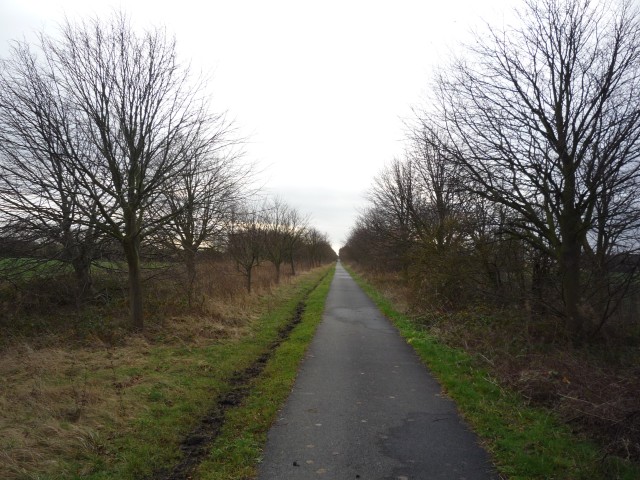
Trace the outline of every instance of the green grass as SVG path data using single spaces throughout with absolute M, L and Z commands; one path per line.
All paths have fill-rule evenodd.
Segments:
M 511 479 L 567 479 L 583 480 L 612 479 L 631 480 L 640 478 L 640 468 L 621 460 L 603 456 L 596 445 L 576 436 L 549 411 L 543 409 L 528 407 L 520 396 L 499 386 L 483 368 L 468 354 L 462 350 L 451 348 L 435 340 L 424 327 L 417 325 L 396 310 L 393 305 L 361 277 L 349 270 L 356 281 L 372 299 L 384 314 L 394 323 L 408 343 L 412 345 L 422 360 L 437 377 L 446 393 L 455 401 L 461 413 L 480 437 L 484 445 L 491 454 L 500 473 Z
M 271 422 L 281 403 L 287 396 L 299 362 L 320 318 L 333 269 L 323 269 L 312 274 L 298 284 L 279 288 L 272 297 L 265 298 L 265 314 L 253 323 L 249 334 L 240 338 L 222 340 L 205 347 L 187 346 L 156 346 L 149 349 L 144 362 L 115 369 L 109 373 L 114 379 L 143 378 L 145 382 L 124 389 L 123 410 L 133 401 L 143 403 L 142 413 L 133 417 L 127 431 L 121 432 L 113 425 L 107 425 L 97 434 L 83 440 L 83 447 L 74 459 L 67 459 L 54 473 L 37 476 L 43 479 L 65 478 L 100 479 L 143 479 L 163 469 L 170 469 L 181 460 L 180 443 L 207 413 L 219 397 L 232 389 L 230 380 L 234 373 L 249 367 L 266 351 L 277 336 L 280 328 L 290 320 L 298 303 L 309 295 L 303 322 L 294 329 L 290 338 L 281 345 L 261 376 L 255 379 L 250 396 L 242 406 L 228 411 L 224 432 L 212 448 L 213 454 L 200 469 L 202 478 L 243 478 L 245 472 L 253 472 Z M 215 452 L 226 452 L 222 457 Z
M 23 282 L 38 278 L 48 279 L 55 276 L 73 274 L 73 268 L 69 262 L 53 259 L 22 257 L 24 258 L 0 258 L 0 280 L 9 279 L 15 282 Z M 92 263 L 93 276 L 99 275 L 103 272 L 117 272 L 126 274 L 128 268 L 125 261 L 117 261 L 97 260 Z M 152 261 L 145 261 L 142 266 L 143 270 L 148 273 L 156 271 L 160 271 L 172 267 L 175 263 Z
M 56 275 L 73 272 L 72 267 L 67 263 L 57 260 L 51 260 L 36 258 L 0 258 L 0 280 L 4 277 L 9 278 L 15 281 L 23 281 L 38 277 L 48 278 Z

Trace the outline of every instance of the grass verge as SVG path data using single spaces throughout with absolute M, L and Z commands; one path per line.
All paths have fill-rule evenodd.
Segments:
M 286 341 L 281 344 L 265 367 L 263 374 L 254 380 L 249 396 L 241 406 L 228 412 L 225 423 L 219 436 L 213 445 L 210 456 L 200 466 L 198 478 L 209 480 L 234 480 L 255 478 L 268 431 L 276 416 L 277 412 L 288 396 L 294 383 L 299 365 L 321 319 L 334 270 L 327 275 L 307 299 L 302 321 L 295 327 Z
M 640 478 L 640 470 L 632 464 L 616 458 L 603 457 L 597 446 L 575 435 L 550 412 L 540 408 L 528 407 L 519 395 L 500 386 L 474 358 L 462 350 L 451 348 L 435 340 L 424 327 L 415 324 L 406 316 L 398 312 L 393 305 L 360 276 L 349 269 L 350 274 L 372 299 L 380 309 L 396 326 L 404 337 L 439 380 L 445 391 L 456 403 L 459 410 L 482 440 L 485 447 L 490 452 L 499 471 L 505 477 L 515 479 L 550 479 L 583 480 L 610 479 L 631 480 Z

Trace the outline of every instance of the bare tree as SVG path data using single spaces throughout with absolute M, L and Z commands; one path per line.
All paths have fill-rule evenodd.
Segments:
M 221 116 L 220 121 L 212 125 L 217 129 L 200 142 L 195 142 L 187 151 L 188 165 L 178 176 L 178 180 L 165 195 L 166 209 L 160 209 L 165 214 L 171 214 L 171 218 L 161 233 L 164 243 L 181 256 L 186 267 L 189 304 L 191 303 L 192 288 L 196 277 L 196 255 L 203 246 L 211 248 L 221 244 L 225 232 L 230 226 L 233 210 L 250 192 L 248 184 L 251 172 L 251 166 L 238 164 L 239 155 L 235 150 L 236 141 L 230 137 L 229 126 Z
M 408 136 L 407 158 L 414 177 L 415 200 L 411 203 L 411 218 L 417 232 L 423 242 L 433 242 L 436 251 L 441 251 L 457 237 L 466 233 L 464 223 L 468 223 L 470 216 L 465 214 L 476 200 L 468 197 L 463 188 L 459 165 L 451 155 L 445 141 L 445 136 L 434 126 L 421 119 L 417 127 L 413 128 Z
M 281 273 L 281 265 L 287 261 L 291 261 L 292 272 L 295 272 L 293 258 L 294 249 L 299 243 L 306 228 L 307 219 L 301 216 L 299 212 L 287 204 L 281 199 L 277 197 L 267 202 L 264 210 L 265 214 L 264 218 L 266 231 L 266 235 L 264 248 L 265 258 L 274 265 L 276 272 L 276 283 L 280 283 Z
M 437 83 L 443 127 L 455 147 L 450 150 L 465 171 L 468 186 L 477 194 L 505 206 L 517 214 L 510 231 L 554 259 L 558 265 L 563 311 L 567 324 L 578 339 L 585 331 L 583 266 L 585 249 L 600 248 L 601 244 L 589 237 L 591 231 L 617 229 L 620 215 L 636 209 L 628 192 L 635 192 L 639 170 L 640 120 L 640 28 L 638 13 L 629 3 L 593 2 L 589 0 L 528 0 L 519 25 L 502 31 L 491 29 L 486 38 L 479 38 L 467 57 L 456 62 L 451 71 L 443 72 Z M 608 197 L 616 198 L 618 216 L 602 210 Z M 631 220 L 623 229 L 636 228 L 637 223 Z
M 310 262 L 312 267 L 317 267 L 328 261 L 334 260 L 335 254 L 331 248 L 328 236 L 326 233 L 322 233 L 317 229 L 313 227 L 309 227 L 305 232 L 303 239 L 305 245 L 309 256 Z M 330 250 L 334 254 L 327 254 Z
M 215 141 L 217 117 L 209 113 L 206 99 L 202 97 L 202 84 L 191 82 L 189 70 L 178 63 L 174 41 L 167 38 L 164 31 L 155 29 L 136 34 L 124 14 L 117 14 L 105 22 L 95 19 L 88 22 L 63 24 L 59 37 L 40 36 L 39 49 L 43 57 L 29 74 L 46 81 L 39 90 L 44 92 L 44 101 L 55 114 L 42 118 L 37 111 L 24 120 L 24 131 L 30 130 L 32 121 L 41 122 L 44 128 L 55 132 L 56 136 L 44 135 L 27 137 L 35 143 L 28 148 L 42 152 L 43 160 L 56 156 L 55 168 L 63 168 L 62 178 L 69 182 L 54 209 L 63 209 L 69 193 L 73 191 L 78 199 L 72 209 L 81 213 L 81 222 L 118 241 L 128 264 L 131 322 L 134 329 L 143 329 L 141 246 L 143 239 L 157 232 L 178 214 L 175 210 L 162 211 L 164 194 L 172 190 L 192 161 L 190 155 L 200 145 Z M 33 191 L 34 210 L 47 203 L 46 193 Z M 37 104 L 39 91 L 32 89 L 25 93 L 32 96 L 25 102 Z M 20 77 L 13 83 L 19 91 Z M 53 182 L 57 177 L 49 170 Z
M 399 250 L 395 234 L 396 227 L 393 217 L 389 217 L 384 211 L 380 211 L 373 204 L 360 213 L 349 235 L 344 249 L 345 259 L 349 258 L 363 265 L 376 271 L 385 270 L 397 271 L 403 268 L 403 258 L 407 255 L 406 251 Z
M 291 267 L 291 274 L 295 276 L 296 275 L 295 262 L 295 256 L 301 248 L 304 242 L 306 232 L 308 228 L 309 218 L 304 216 L 295 208 L 291 208 L 287 220 L 288 230 L 286 234 L 286 249 L 288 256 L 288 260 Z
M 231 224 L 227 236 L 227 252 L 233 259 L 245 278 L 247 291 L 250 293 L 252 288 L 252 276 L 254 268 L 259 265 L 264 256 L 265 235 L 266 235 L 262 206 L 255 204 L 245 204 L 234 208 Z
M 24 43 L 15 42 L 10 57 L 0 63 L 0 204 L 2 231 L 31 245 L 32 249 L 23 253 L 61 261 L 72 265 L 77 281 L 77 297 L 80 301 L 92 288 L 90 268 L 95 255 L 100 234 L 96 226 L 99 213 L 94 200 L 84 198 L 82 187 L 78 180 L 76 165 L 81 159 L 81 153 L 91 154 L 95 151 L 82 135 L 80 122 L 70 98 L 62 91 L 51 71 L 39 64 L 35 53 Z M 26 265 L 21 260 L 18 265 Z
M 375 178 L 371 189 L 368 194 L 368 199 L 371 205 L 370 209 L 362 216 L 362 220 L 368 227 L 377 232 L 378 240 L 387 246 L 383 248 L 388 262 L 392 260 L 399 266 L 404 273 L 406 279 L 410 262 L 409 252 L 414 240 L 415 233 L 414 214 L 421 208 L 417 205 L 420 201 L 414 166 L 410 161 L 394 159 L 389 165 L 384 168 Z

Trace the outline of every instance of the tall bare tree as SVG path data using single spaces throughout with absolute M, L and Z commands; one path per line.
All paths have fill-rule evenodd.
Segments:
M 467 176 L 467 186 L 489 200 L 503 205 L 517 214 L 510 231 L 557 261 L 564 317 L 577 338 L 585 331 L 583 266 L 585 249 L 600 248 L 589 235 L 594 230 L 617 228 L 619 216 L 601 212 L 608 198 L 616 198 L 618 214 L 634 210 L 632 193 L 636 190 L 640 160 L 640 27 L 638 12 L 628 2 L 593 2 L 589 0 L 528 0 L 519 25 L 502 30 L 490 29 L 487 37 L 479 38 L 467 56 L 441 75 L 437 83 L 440 111 L 453 148 L 449 152 L 459 161 Z
M 306 230 L 303 239 L 305 245 L 308 252 L 310 262 L 312 267 L 317 267 L 328 261 L 334 260 L 335 254 L 331 248 L 328 236 L 326 233 L 321 233 L 318 229 L 311 227 Z
M 266 229 L 262 205 L 248 203 L 244 203 L 233 208 L 233 214 L 230 228 L 227 234 L 227 252 L 233 259 L 246 280 L 246 284 L 247 292 L 251 293 L 252 285 L 252 276 L 255 267 L 259 265 L 264 256 Z
M 56 114 L 54 126 L 49 125 L 49 117 L 41 117 L 36 113 L 25 119 L 24 130 L 28 130 L 34 120 L 42 123 L 45 129 L 61 130 L 56 137 L 33 139 L 44 156 L 55 154 L 65 169 L 65 178 L 73 180 L 73 185 L 64 187 L 66 193 L 75 192 L 80 199 L 74 206 L 82 215 L 82 223 L 94 218 L 96 230 L 120 243 L 128 266 L 131 322 L 134 329 L 143 329 L 142 278 L 140 251 L 143 239 L 164 227 L 178 212 L 161 210 L 163 196 L 173 188 L 190 164 L 190 155 L 198 144 L 215 141 L 216 128 L 211 128 L 218 118 L 210 114 L 201 82 L 192 81 L 188 68 L 180 64 L 176 56 L 175 41 L 168 38 L 163 30 L 154 29 L 136 33 L 124 14 L 116 14 L 106 21 L 96 19 L 86 22 L 64 24 L 56 37 L 41 35 L 39 45 L 40 58 L 33 68 L 34 75 L 46 81 L 44 100 Z M 39 91 L 32 89 L 29 93 L 34 102 Z M 65 200 L 61 201 L 55 208 L 62 208 Z M 14 84 L 19 91 L 19 77 Z
M 408 135 L 407 158 L 414 176 L 415 190 L 414 196 L 420 200 L 414 200 L 411 205 L 411 216 L 417 232 L 423 241 L 433 243 L 437 251 L 441 250 L 451 243 L 455 237 L 463 234 L 465 217 L 464 212 L 472 203 L 465 195 L 462 185 L 459 165 L 449 153 L 443 133 L 423 119 Z
M 307 216 L 303 216 L 297 209 L 291 208 L 287 219 L 288 231 L 286 234 L 286 249 L 291 270 L 291 275 L 296 275 L 295 260 L 296 256 L 299 252 L 304 242 L 306 233 L 308 228 L 309 219 Z
M 296 209 L 290 206 L 280 198 L 276 197 L 267 202 L 264 209 L 265 214 L 264 218 L 266 231 L 266 235 L 264 249 L 265 258 L 274 265 L 276 272 L 276 283 L 280 283 L 281 273 L 281 265 L 287 261 L 291 262 L 292 271 L 295 272 L 293 257 L 295 247 L 299 244 L 307 225 L 307 219 L 300 214 Z
M 83 198 L 83 189 L 78 179 L 76 166 L 83 155 L 94 154 L 95 150 L 81 133 L 81 121 L 70 99 L 61 89 L 52 73 L 40 64 L 36 55 L 25 43 L 15 42 L 9 57 L 0 63 L 0 205 L 2 229 L 5 234 L 27 241 L 38 251 L 25 252 L 71 264 L 77 279 L 77 296 L 80 301 L 92 288 L 90 269 L 100 235 L 96 225 L 99 214 L 94 200 Z
M 383 168 L 373 181 L 373 185 L 367 196 L 372 207 L 362 216 L 362 220 L 371 229 L 376 232 L 377 239 L 384 244 L 385 256 L 388 262 L 392 261 L 398 265 L 407 277 L 409 265 L 411 261 L 409 254 L 416 233 L 414 220 L 418 211 L 423 210 L 420 206 L 421 199 L 414 164 L 407 160 L 394 159 L 390 164 Z

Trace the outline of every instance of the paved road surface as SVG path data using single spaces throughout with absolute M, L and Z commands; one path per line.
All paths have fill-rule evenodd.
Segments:
M 478 446 L 476 438 L 461 421 L 452 402 L 442 397 L 439 385 L 422 365 L 416 355 L 339 263 L 325 307 L 325 313 L 288 401 L 269 433 L 264 459 L 260 467 L 260 480 L 333 479 L 383 479 L 404 480 L 427 479 L 497 479 L 485 451 Z

